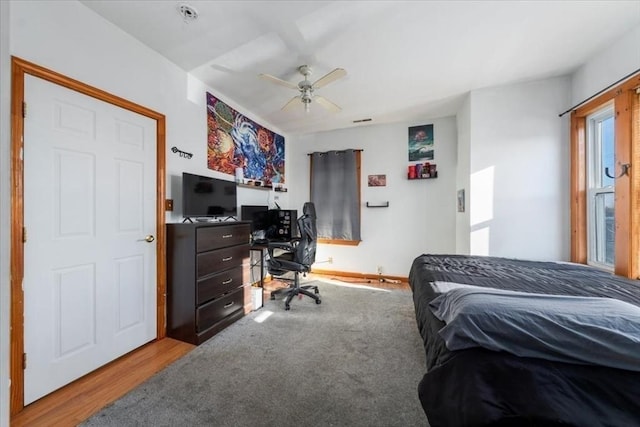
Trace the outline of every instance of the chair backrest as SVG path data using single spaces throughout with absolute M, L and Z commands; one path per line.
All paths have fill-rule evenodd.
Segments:
M 316 249 L 317 245 L 317 235 L 315 209 L 313 203 L 309 202 L 304 204 L 303 211 L 303 215 L 298 218 L 298 228 L 300 235 L 300 240 L 297 246 L 294 261 L 309 267 L 315 262 Z

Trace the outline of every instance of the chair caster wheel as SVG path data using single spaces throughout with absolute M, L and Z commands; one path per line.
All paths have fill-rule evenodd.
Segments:
M 315 288 L 314 291 L 315 294 L 319 294 L 319 289 Z
M 288 311 L 290 310 L 290 306 L 289 305 L 285 305 L 285 310 Z
M 320 299 L 316 299 L 318 300 L 315 300 L 316 304 L 321 304 L 321 300 Z

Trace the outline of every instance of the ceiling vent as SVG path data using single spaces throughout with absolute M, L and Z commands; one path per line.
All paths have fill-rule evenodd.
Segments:
M 188 23 L 194 21 L 198 18 L 198 13 L 196 9 L 189 5 L 185 4 L 182 4 L 178 6 L 178 10 L 184 21 L 184 22 Z

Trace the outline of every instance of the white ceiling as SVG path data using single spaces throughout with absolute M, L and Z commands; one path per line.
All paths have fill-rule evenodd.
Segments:
M 418 120 L 455 114 L 465 94 L 474 89 L 569 74 L 590 58 L 640 23 L 640 1 L 259 1 L 83 0 L 85 5 L 164 56 L 214 89 L 214 94 L 241 107 L 241 113 L 255 119 L 264 119 L 285 133 L 311 132 L 355 126 L 353 120 L 372 118 L 371 123 Z M 295 69 L 302 64 L 309 64 L 315 71 L 309 80 L 314 81 L 335 68 L 344 68 L 348 75 L 315 92 L 343 107 L 340 113 L 329 113 L 316 103 L 311 103 L 311 112 L 305 113 L 303 107 L 284 112 L 280 108 L 298 92 L 258 78 L 263 72 L 294 83 L 302 79 Z M 198 19 L 187 24 L 177 10 L 181 4 L 188 4 L 198 11 Z

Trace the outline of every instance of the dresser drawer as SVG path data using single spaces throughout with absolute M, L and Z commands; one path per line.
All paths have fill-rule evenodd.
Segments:
M 199 305 L 204 303 L 216 297 L 239 287 L 243 285 L 243 266 L 239 266 L 207 277 L 198 281 L 197 284 L 197 298 L 196 303 Z
M 234 225 L 215 226 L 197 229 L 196 248 L 197 252 L 207 251 L 235 245 L 249 244 L 250 224 L 239 224 Z
M 243 309 L 244 297 L 244 288 L 240 288 L 222 297 L 209 302 L 197 308 L 196 317 L 197 332 L 201 332 L 212 326 L 234 312 Z
M 249 252 L 249 245 L 242 245 L 201 253 L 197 255 L 197 279 L 201 279 L 205 276 L 240 266 L 244 263 L 248 262 Z

